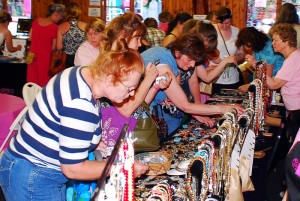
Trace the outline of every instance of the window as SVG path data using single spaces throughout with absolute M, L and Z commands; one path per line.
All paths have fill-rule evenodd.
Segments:
M 16 36 L 17 34 L 18 19 L 30 19 L 31 17 L 31 0 L 7 0 L 7 11 L 11 14 L 12 18 L 12 22 L 10 22 L 8 29 L 10 30 L 13 36 Z
M 148 17 L 154 17 L 159 23 L 158 18 L 158 14 L 162 11 L 162 7 L 161 0 L 106 0 L 106 6 L 107 4 L 106 11 L 106 20 L 107 22 L 111 21 L 114 17 L 118 16 L 128 11 L 132 11 L 135 13 L 139 14 L 145 19 Z M 134 1 L 134 6 L 131 10 L 131 2 L 129 1 Z

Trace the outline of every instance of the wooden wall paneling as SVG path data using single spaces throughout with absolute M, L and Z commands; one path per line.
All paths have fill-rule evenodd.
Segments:
M 163 11 L 167 11 L 171 12 L 174 16 L 178 13 L 182 11 L 184 11 L 190 13 L 192 16 L 194 13 L 193 4 L 193 0 L 162 0 L 162 5 Z
M 246 25 L 247 9 L 247 1 L 243 0 L 239 0 L 239 6 L 240 4 L 239 11 L 239 19 L 238 23 L 239 22 L 237 26 L 238 27 L 241 29 L 245 27 Z
M 82 13 L 80 19 L 83 21 L 88 22 L 89 20 L 88 12 L 89 8 L 89 1 L 73 0 L 73 2 L 75 2 L 81 7 L 82 11 Z M 102 12 L 101 13 L 102 15 Z
M 208 14 L 209 10 L 209 0 L 193 0 L 193 5 L 192 5 L 194 9 L 193 8 L 194 14 L 196 14 L 204 15 Z
M 216 11 L 214 10 L 218 10 L 218 9 L 221 5 L 220 4 L 220 0 L 212 0 L 211 3 L 211 10 Z

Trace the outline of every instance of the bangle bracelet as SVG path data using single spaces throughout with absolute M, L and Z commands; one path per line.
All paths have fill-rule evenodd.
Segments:
M 153 84 L 153 88 L 158 91 L 161 89 L 157 86 L 155 85 L 154 85 Z

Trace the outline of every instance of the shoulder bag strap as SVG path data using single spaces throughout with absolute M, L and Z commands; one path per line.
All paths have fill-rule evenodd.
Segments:
M 218 29 L 218 30 L 222 38 L 224 44 L 227 52 L 230 57 L 230 54 L 227 47 L 226 43 L 222 34 L 218 26 L 217 25 Z

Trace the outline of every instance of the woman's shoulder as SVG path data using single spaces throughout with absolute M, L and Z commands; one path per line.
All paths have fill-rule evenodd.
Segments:
M 85 30 L 87 23 L 83 21 L 81 21 L 79 20 L 77 24 L 77 25 L 82 31 L 86 31 Z
M 236 27 L 231 25 L 231 27 L 232 31 L 237 33 L 241 30 L 240 29 Z

